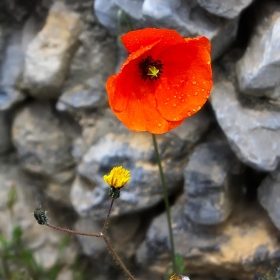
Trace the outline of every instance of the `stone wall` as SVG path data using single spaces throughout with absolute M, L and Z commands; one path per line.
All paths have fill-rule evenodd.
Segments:
M 116 118 L 108 107 L 105 86 L 107 78 L 116 71 L 127 55 L 118 40 L 118 10 L 125 11 L 134 29 L 148 27 L 176 29 L 183 36 L 205 35 L 211 40 L 213 65 L 214 84 L 208 104 L 195 115 L 185 120 L 181 126 L 158 138 L 171 202 L 176 251 L 183 257 L 187 274 L 201 276 L 203 280 L 215 277 L 219 279 L 250 279 L 255 271 L 265 272 L 280 262 L 280 206 L 280 1 L 265 0 L 187 0 L 94 0 L 67 0 L 63 1 L 53 0 L 27 1 L 5 0 L 0 3 L 0 201 L 0 231 L 9 235 L 12 225 L 7 209 L 7 195 L 14 185 L 18 194 L 13 220 L 24 228 L 24 241 L 47 270 L 55 260 L 63 234 L 38 226 L 30 214 L 39 204 L 48 209 L 51 223 L 90 232 L 100 232 L 110 202 L 107 193 L 107 187 L 102 178 L 113 166 L 122 165 L 130 170 L 132 179 L 114 205 L 109 232 L 112 243 L 120 255 L 139 279 L 160 279 L 170 264 L 170 249 L 160 181 L 150 134 L 129 132 Z M 63 254 L 65 269 L 60 279 L 70 279 L 70 268 L 76 256 L 85 255 L 94 275 L 110 279 L 112 272 L 115 279 L 124 279 L 123 275 L 116 276 L 119 272 L 101 239 L 77 238 L 72 240 Z M 124 33 L 127 27 L 122 17 L 120 26 Z

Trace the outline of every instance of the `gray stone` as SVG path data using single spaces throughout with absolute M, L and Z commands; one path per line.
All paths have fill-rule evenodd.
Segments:
M 142 11 L 143 0 L 134 0 L 130 1 L 124 0 L 95 0 L 94 3 L 94 11 L 97 17 L 101 24 L 105 26 L 111 33 L 115 35 L 119 35 L 125 31 L 129 31 L 125 21 L 125 14 L 120 14 L 121 10 L 124 10 L 128 15 L 130 22 L 132 25 L 133 29 L 139 29 L 145 26 L 143 18 Z M 122 30 L 118 30 L 119 28 L 119 24 Z M 120 18 L 118 21 L 118 14 Z
M 96 0 L 94 6 L 96 15 L 102 24 L 115 35 L 119 34 L 117 21 L 117 13 L 120 8 L 126 11 L 132 23 L 133 29 L 139 29 L 147 27 L 152 27 L 172 29 L 177 30 L 183 37 L 206 36 L 212 41 L 212 58 L 214 59 L 221 55 L 224 51 L 235 39 L 238 25 L 238 17 L 231 20 L 222 19 L 216 19 L 206 14 L 204 9 L 199 6 L 195 0 L 191 1 L 173 0 L 146 0 L 142 1 L 106 0 Z M 138 21 L 135 22 L 135 14 L 138 14 Z
M 219 0 L 197 0 L 198 4 L 212 14 L 222 17 L 231 19 L 237 17 L 242 11 L 244 9 L 248 6 L 254 1 L 252 0 L 233 0 L 229 1 Z
M 12 34 L 9 39 L 6 46 L 5 51 L 4 58 L 1 65 L 0 70 L 0 110 L 5 110 L 11 108 L 15 104 L 23 100 L 26 97 L 17 89 L 17 85 L 21 77 L 23 69 L 24 59 L 24 47 L 22 43 L 22 31 L 18 30 L 17 31 L 13 30 Z
M 135 215 L 131 215 L 113 219 L 110 220 L 107 230 L 107 234 L 109 238 L 111 244 L 116 251 L 120 257 L 127 265 L 128 263 L 134 255 L 137 247 L 143 239 L 145 231 L 141 227 L 140 216 L 136 214 Z M 85 238 L 81 236 L 78 236 L 78 240 L 82 248 L 83 253 L 88 256 L 95 261 L 99 261 L 104 258 L 108 260 L 106 266 L 109 267 L 115 264 L 115 260 L 113 258 L 109 259 L 107 256 L 108 252 L 107 246 L 102 238 L 95 237 L 91 238 Z M 91 218 L 79 218 L 75 225 L 75 229 L 83 232 L 99 234 L 102 230 L 104 221 L 97 222 L 92 220 Z
M 214 85 L 212 89 L 210 100 L 219 124 L 226 135 L 231 147 L 239 159 L 248 165 L 259 170 L 270 171 L 274 170 L 279 163 L 280 153 L 280 112 L 272 106 L 265 102 L 259 103 L 258 100 L 240 100 L 238 97 L 238 91 L 235 87 L 230 77 L 226 77 L 222 72 L 226 72 L 224 67 L 223 69 L 218 68 L 215 72 L 215 76 Z
M 124 10 L 127 14 L 134 19 L 139 20 L 143 19 L 142 18 L 142 14 L 141 12 L 144 0 L 114 0 L 114 4 L 115 2 L 117 6 Z
M 80 125 L 82 129 L 82 136 L 85 143 L 87 147 L 86 149 L 90 148 L 94 143 L 105 135 L 110 132 L 117 132 L 122 133 L 122 132 L 126 133 L 128 130 L 117 118 L 114 114 L 111 109 L 107 108 L 102 110 L 103 111 L 84 113 L 80 121 Z
M 276 3 L 267 2 L 267 6 L 270 8 L 271 12 L 265 12 L 266 8 L 262 13 L 263 17 L 259 22 L 255 29 L 254 33 L 247 49 L 244 55 L 238 63 L 236 67 L 236 71 L 240 89 L 243 93 L 255 96 L 264 96 L 276 100 L 280 105 L 280 52 L 279 45 L 280 23 L 280 5 Z
M 94 4 L 94 11 L 97 17 L 101 24 L 102 24 L 113 34 L 117 35 L 117 24 L 116 26 L 117 20 L 117 15 L 119 8 L 115 3 L 113 0 L 95 0 L 93 6 Z
M 9 109 L 19 102 L 25 99 L 25 95 L 20 91 L 20 85 L 22 77 L 24 65 L 24 58 L 27 46 L 34 37 L 38 30 L 39 22 L 33 17 L 29 17 L 27 21 L 20 27 L 6 26 L 0 27 L 0 110 L 5 110 Z
M 152 142 L 152 136 L 148 133 L 139 133 L 127 132 L 122 134 L 114 133 L 108 133 L 94 144 L 91 147 L 84 156 L 78 168 L 78 176 L 73 184 L 71 192 L 71 200 L 74 207 L 80 216 L 90 216 L 96 220 L 102 220 L 106 216 L 110 202 L 108 194 L 108 187 L 103 180 L 103 176 L 108 173 L 115 166 L 121 165 L 131 171 L 131 180 L 128 185 L 122 189 L 120 198 L 115 201 L 111 216 L 113 217 L 137 212 L 151 207 L 163 200 L 162 188 Z M 182 182 L 182 160 L 186 154 L 182 141 L 175 135 L 160 135 L 157 137 L 165 174 L 168 193 L 173 193 L 177 191 Z
M 187 217 L 194 223 L 202 225 L 215 225 L 223 222 L 228 218 L 232 211 L 234 200 L 234 193 L 236 193 L 236 185 L 233 186 L 233 172 L 237 170 L 238 161 L 226 142 L 218 142 L 214 143 L 205 143 L 198 146 L 190 157 L 187 165 L 185 169 L 185 185 L 184 185 L 186 204 L 184 210 Z
M 0 154 L 4 154 L 12 149 L 12 145 L 10 129 L 10 121 L 8 112 L 6 112 L 0 111 L 0 131 L 1 135 L 0 142 Z
M 50 10 L 45 24 L 43 28 L 29 45 L 26 53 L 22 87 L 32 95 L 39 98 L 56 98 L 60 94 L 60 90 L 66 77 L 72 56 L 78 44 L 78 37 L 82 29 L 82 24 L 78 14 L 69 10 L 62 2 L 56 2 Z
M 225 49 L 232 43 L 236 35 L 237 29 L 238 19 L 228 20 L 220 20 L 218 21 L 206 15 L 203 9 L 199 7 L 195 1 L 171 0 L 145 0 L 143 6 L 143 14 L 148 26 L 152 26 L 162 28 L 162 27 L 177 30 L 183 37 L 206 36 L 212 41 L 212 58 L 214 59 L 221 55 Z
M 1 0 L 0 3 L 0 23 L 6 23 L 10 24 L 15 23 L 21 23 L 27 18 L 30 13 L 30 3 L 33 3 L 28 1 L 7 0 Z
M 170 133 L 174 133 L 177 136 L 183 141 L 184 141 L 187 146 L 188 149 L 192 148 L 205 134 L 208 131 L 211 124 L 214 120 L 213 116 L 209 113 L 205 107 L 202 108 L 202 109 L 195 114 L 190 117 L 186 118 L 182 123 L 181 125 L 170 131 Z
M 5 237 L 11 239 L 12 230 L 15 226 L 19 226 L 22 230 L 22 242 L 32 253 L 36 261 L 43 269 L 47 270 L 59 262 L 62 266 L 69 267 L 74 264 L 76 257 L 78 254 L 78 248 L 74 240 L 71 240 L 63 250 L 59 250 L 65 236 L 59 232 L 39 225 L 35 220 L 32 214 L 35 208 L 39 206 L 41 203 L 38 199 L 39 195 L 38 188 L 41 187 L 35 180 L 30 180 L 20 169 L 17 162 L 15 154 L 11 154 L 0 159 L 0 222 L 1 238 Z M 61 218 L 64 214 L 57 215 L 52 209 L 48 209 L 48 213 L 51 223 L 56 224 L 59 216 Z M 11 191 L 16 192 L 16 199 L 11 212 L 8 205 L 8 198 Z
M 52 178 L 57 181 L 59 177 L 64 178 L 64 172 L 72 170 L 74 163 L 71 153 L 71 139 L 65 133 L 60 120 L 53 112 L 50 104 L 43 102 L 34 102 L 27 105 L 16 114 L 13 124 L 12 131 L 12 136 L 14 144 L 17 150 L 18 156 L 21 164 L 24 169 L 30 172 Z
M 70 178 L 70 182 L 66 183 L 58 183 L 53 180 L 46 185 L 43 190 L 44 196 L 50 200 L 54 202 L 61 207 L 67 207 L 70 209 L 72 206 L 71 202 L 70 197 L 71 184 L 74 177 L 74 174 L 71 170 L 69 173 L 68 171 Z M 60 172 L 59 176 L 61 177 L 62 175 Z
M 280 198 L 280 168 L 278 165 L 278 168 L 270 174 L 263 180 L 258 189 L 258 199 L 260 203 L 267 212 L 275 226 L 280 230 L 280 212 L 279 208 Z
M 175 252 L 181 256 L 189 274 L 199 275 L 205 279 L 211 279 L 214 275 L 218 278 L 228 278 L 251 279 L 253 273 L 261 268 L 265 262 L 265 271 L 274 267 L 274 263 L 279 261 L 279 251 L 280 247 L 277 238 L 278 234 L 264 210 L 259 207 L 252 207 L 241 200 L 230 217 L 223 225 L 213 226 L 195 226 L 185 217 L 184 212 L 185 203 L 182 196 L 171 209 L 172 227 L 174 236 Z M 137 251 L 136 258 L 137 263 L 142 267 L 165 275 L 171 261 L 168 229 L 166 219 L 166 214 L 164 213 L 154 219 L 147 232 L 145 239 Z
M 221 55 L 224 51 L 233 41 L 236 35 L 238 23 L 238 18 L 231 20 L 216 20 L 212 17 L 208 16 L 202 8 L 193 1 L 171 0 L 145 0 L 143 5 L 142 12 L 147 24 L 146 26 L 150 26 L 162 28 L 173 29 L 179 32 L 183 37 L 206 36 L 212 41 L 212 58 L 214 59 Z
M 75 54 L 72 61 L 68 77 L 64 86 L 56 108 L 62 111 L 67 110 L 70 112 L 77 109 L 82 109 L 97 108 L 106 104 L 107 104 L 107 94 L 105 89 L 106 79 L 115 72 L 114 71 L 116 60 L 116 51 L 115 40 L 105 32 L 106 31 L 98 26 L 93 29 L 91 25 L 84 24 L 86 27 L 80 37 L 80 44 L 79 48 Z

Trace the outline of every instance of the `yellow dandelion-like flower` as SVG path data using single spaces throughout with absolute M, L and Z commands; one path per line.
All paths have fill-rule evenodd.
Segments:
M 130 181 L 130 172 L 131 171 L 127 170 L 121 166 L 117 166 L 119 167 L 115 167 L 111 170 L 109 175 L 104 175 L 103 179 L 110 187 L 115 188 L 121 188 Z

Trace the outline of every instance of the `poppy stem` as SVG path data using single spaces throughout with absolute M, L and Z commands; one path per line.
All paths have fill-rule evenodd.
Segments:
M 163 190 L 164 200 L 166 211 L 167 220 L 168 226 L 170 243 L 171 251 L 172 262 L 173 270 L 174 273 L 177 273 L 176 259 L 175 254 L 174 241 L 172 228 L 171 219 L 169 202 L 168 197 L 167 189 L 166 185 L 165 178 L 162 167 L 161 160 L 158 149 L 158 145 L 157 142 L 156 137 L 153 133 L 152 135 L 153 143 L 156 156 L 157 162 L 159 168 L 160 176 L 162 184 Z

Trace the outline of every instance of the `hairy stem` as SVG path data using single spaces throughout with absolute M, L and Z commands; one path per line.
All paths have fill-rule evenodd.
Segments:
M 67 233 L 78 235 L 93 237 L 101 237 L 101 236 L 100 232 L 99 234 L 86 233 L 72 230 L 67 229 L 52 225 L 48 223 L 45 224 L 45 225 L 53 229 L 61 231 Z
M 133 276 L 125 266 L 115 251 L 105 235 L 102 232 L 101 235 L 103 238 L 108 248 L 112 254 L 115 259 L 118 263 L 124 272 L 129 278 L 129 279 L 134 280 L 136 280 Z
M 109 208 L 106 219 L 105 219 L 103 227 L 102 232 L 103 233 L 105 234 L 108 226 L 109 220 L 110 215 L 114 201 L 114 199 L 111 199 L 110 207 Z

